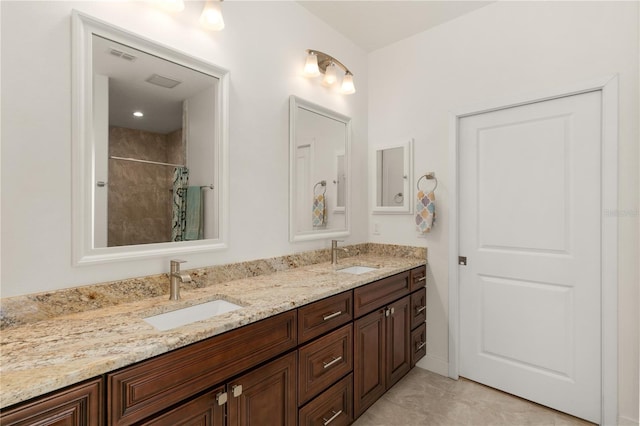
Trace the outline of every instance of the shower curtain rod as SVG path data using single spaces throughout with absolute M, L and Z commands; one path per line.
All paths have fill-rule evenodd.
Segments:
M 154 161 L 123 157 L 113 156 L 108 157 L 111 159 L 129 161 L 142 163 L 159 165 L 177 167 L 186 167 L 185 165 L 169 163 L 159 162 Z

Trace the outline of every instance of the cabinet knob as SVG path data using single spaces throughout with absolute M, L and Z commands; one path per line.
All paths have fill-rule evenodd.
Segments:
M 426 306 L 416 306 L 416 313 L 418 314 L 420 313 L 426 309 Z
M 416 342 L 416 351 L 418 351 L 422 349 L 422 348 L 426 346 L 426 342 Z
M 232 388 L 232 393 L 234 397 L 237 397 L 241 395 L 243 390 L 242 387 L 242 385 L 233 385 Z
M 218 404 L 218 405 L 222 406 L 223 405 L 227 402 L 227 393 L 225 392 L 221 392 L 216 395 L 216 400 Z

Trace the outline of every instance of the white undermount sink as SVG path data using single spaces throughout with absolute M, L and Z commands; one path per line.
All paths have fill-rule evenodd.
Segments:
M 242 308 L 243 307 L 224 300 L 219 299 L 208 302 L 183 308 L 173 311 L 145 318 L 144 321 L 161 331 L 165 331 L 195 322 L 211 318 L 215 316 Z
M 363 266 L 352 266 L 337 270 L 337 272 L 341 272 L 346 273 L 358 275 L 373 271 L 378 269 L 378 268 Z

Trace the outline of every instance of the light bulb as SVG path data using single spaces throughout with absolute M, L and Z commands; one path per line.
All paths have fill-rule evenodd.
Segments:
M 333 62 L 325 68 L 325 75 L 322 83 L 328 86 L 333 85 L 337 80 L 336 66 Z
M 222 14 L 221 9 L 220 1 L 215 0 L 213 1 L 207 1 L 200 18 L 200 22 L 202 26 L 206 28 L 211 30 L 218 31 L 222 30 L 225 26 Z
M 344 77 L 342 82 L 342 86 L 341 90 L 343 94 L 352 94 L 356 92 L 355 87 L 353 81 L 353 75 L 349 72 L 347 72 Z
M 304 68 L 304 75 L 310 77 L 314 77 L 319 75 L 320 71 L 318 65 L 317 56 L 313 52 L 309 52 L 308 56 L 307 56 Z

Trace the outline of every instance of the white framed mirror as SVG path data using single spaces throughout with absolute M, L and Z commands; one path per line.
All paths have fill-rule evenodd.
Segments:
M 373 203 L 372 210 L 373 214 L 412 214 L 413 191 L 411 186 L 413 171 L 413 139 L 403 143 L 378 146 L 373 150 L 371 162 L 375 175 L 372 181 L 372 197 Z
M 290 221 L 290 241 L 294 242 L 321 239 L 347 237 L 350 232 L 350 184 L 350 158 L 351 118 L 292 95 L 290 99 Z
M 73 260 L 76 265 L 171 255 L 226 248 L 228 232 L 228 71 L 163 45 L 74 10 L 72 15 L 73 93 L 72 163 L 73 185 Z

